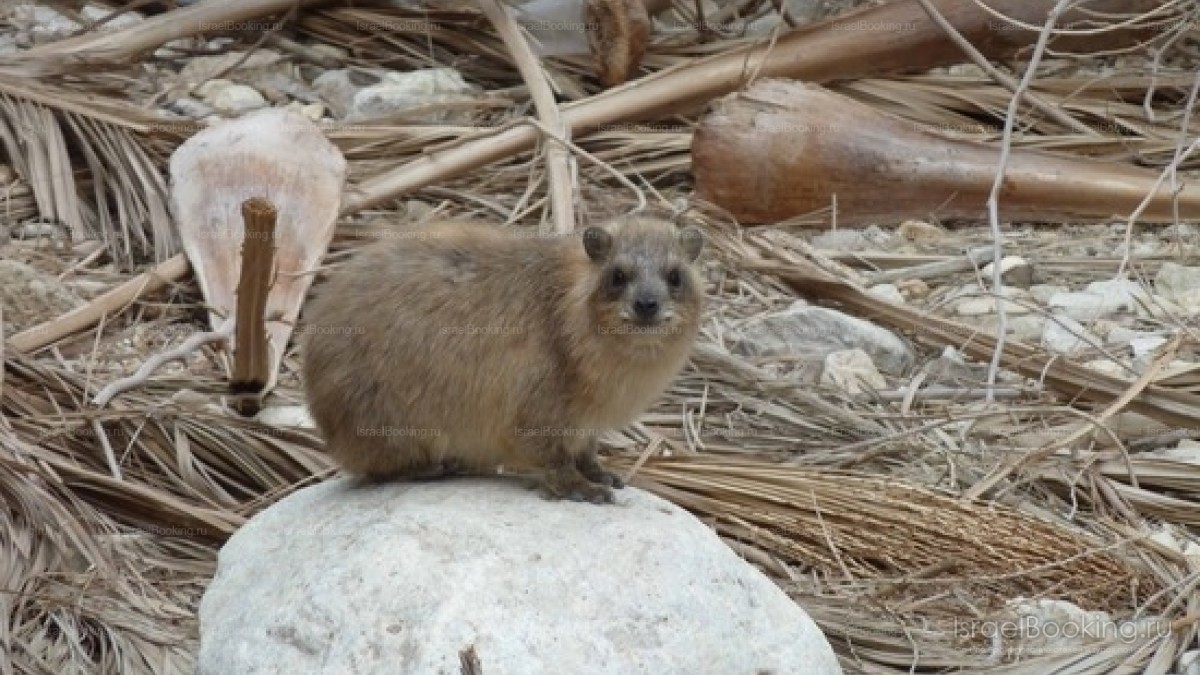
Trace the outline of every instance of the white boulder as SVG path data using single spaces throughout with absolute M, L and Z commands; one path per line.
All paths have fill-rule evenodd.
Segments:
M 334 673 L 351 675 L 460 673 L 460 655 L 472 652 L 488 675 L 763 673 L 841 673 L 836 657 L 815 623 L 773 583 L 727 548 L 709 528 L 678 507 L 632 487 L 620 491 L 614 506 L 547 501 L 510 480 L 480 478 L 359 486 L 344 478 L 301 490 L 254 517 L 220 551 L 217 572 L 200 605 L 199 675 Z

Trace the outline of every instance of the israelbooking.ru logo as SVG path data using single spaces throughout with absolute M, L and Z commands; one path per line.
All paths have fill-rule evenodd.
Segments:
M 1094 641 L 1119 640 L 1126 643 L 1136 643 L 1152 638 L 1164 637 L 1170 634 L 1170 622 L 1158 620 L 1136 621 L 1114 621 L 1085 615 L 1066 620 L 1049 620 L 1044 617 L 1029 615 L 1013 620 L 998 620 L 990 621 L 978 620 L 962 621 L 954 619 L 953 633 L 960 638 L 983 638 L 991 640 L 997 637 L 1008 639 L 1079 639 L 1090 642 Z

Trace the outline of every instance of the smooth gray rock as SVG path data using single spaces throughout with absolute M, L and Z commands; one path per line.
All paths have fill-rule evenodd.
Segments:
M 1186 310 L 1188 314 L 1194 314 L 1200 311 L 1200 267 L 1192 267 L 1182 266 L 1173 262 L 1164 262 L 1155 278 L 1155 288 L 1158 293 Z
M 741 355 L 755 357 L 783 356 L 821 363 L 831 352 L 849 349 L 860 349 L 867 353 L 882 372 L 897 375 L 902 374 L 915 362 L 915 356 L 906 342 L 891 331 L 862 319 L 845 314 L 832 309 L 797 304 L 785 310 L 757 317 L 726 331 L 725 338 L 732 351 Z
M 586 674 L 590 675 L 807 674 L 841 673 L 835 656 L 816 624 L 772 582 L 728 549 L 710 529 L 676 506 L 633 488 L 621 489 L 615 506 L 546 501 L 512 480 L 476 478 L 357 487 L 345 478 L 301 490 L 251 519 L 220 551 L 217 573 L 200 606 L 199 675 L 330 674 L 460 674 L 460 651 L 473 649 L 486 675 Z
M 1124 279 L 1091 282 L 1082 292 L 1058 293 L 1049 298 L 1048 303 L 1050 310 L 1081 321 L 1090 321 L 1124 311 L 1135 312 L 1140 305 L 1149 302 L 1149 293 L 1136 281 Z
M 1071 354 L 1091 348 L 1102 345 L 1103 341 L 1075 320 L 1065 315 L 1057 315 L 1045 322 L 1041 342 L 1042 346 L 1051 351 L 1064 354 Z

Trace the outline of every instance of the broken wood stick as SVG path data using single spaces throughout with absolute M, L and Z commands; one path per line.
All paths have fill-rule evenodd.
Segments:
M 914 218 L 987 218 L 986 204 L 997 169 L 1001 149 L 992 145 L 948 138 L 815 85 L 771 79 L 719 101 L 702 120 L 693 137 L 692 160 L 698 196 L 727 210 L 743 223 L 775 222 L 826 208 L 836 197 L 839 223 L 853 224 Z M 1054 221 L 1062 219 L 1107 219 L 1132 213 L 1147 195 L 1153 195 L 1140 219 L 1159 222 L 1200 218 L 1200 187 L 1187 185 L 1175 193 L 1159 179 L 1158 173 L 1130 165 L 1015 148 L 1010 155 L 998 203 L 1003 219 Z
M 138 298 L 156 291 L 184 277 L 189 270 L 189 263 L 182 254 L 168 259 L 147 272 L 125 282 L 85 304 L 58 317 L 18 333 L 8 340 L 7 347 L 17 352 L 32 353 L 63 338 L 94 325 L 104 317 L 118 313 Z
M 782 37 L 668 68 L 563 108 L 563 121 L 577 138 L 602 127 L 690 111 L 714 98 L 743 88 L 756 79 L 774 77 L 803 79 L 812 82 L 859 78 L 897 72 L 912 72 L 962 62 L 965 58 L 959 46 L 931 21 L 916 0 L 901 0 L 876 7 L 870 7 L 785 33 Z M 344 215 L 374 206 L 406 193 L 532 149 L 541 135 L 525 125 L 483 132 L 452 147 L 427 154 L 394 169 L 363 181 L 343 205 Z M 994 59 L 1008 57 L 1034 44 L 1053 1 L 988 0 L 989 13 L 974 0 L 935 0 L 934 5 L 945 18 L 984 55 Z M 1093 29 L 1083 34 L 1059 36 L 1050 43 L 1056 49 L 1075 51 L 1112 49 L 1136 44 L 1147 35 L 1132 21 L 1117 29 L 1118 16 L 1157 11 L 1157 20 L 1164 21 L 1172 10 L 1156 0 L 1095 0 L 1064 14 L 1061 23 L 1084 22 Z
M 268 200 L 256 197 L 243 202 L 242 207 L 245 235 L 242 250 L 240 277 L 237 288 L 236 323 L 232 370 L 229 384 L 231 393 L 235 395 L 234 407 L 243 415 L 254 415 L 260 407 L 261 394 L 270 378 L 271 361 L 265 315 L 274 266 L 277 211 Z

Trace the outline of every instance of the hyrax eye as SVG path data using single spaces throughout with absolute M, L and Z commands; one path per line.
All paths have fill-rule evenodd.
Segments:
M 675 268 L 668 271 L 666 278 L 667 282 L 671 288 L 677 288 L 681 286 L 682 282 L 682 275 L 679 269 Z
M 614 269 L 611 273 L 611 283 L 613 286 L 620 287 L 625 285 L 628 280 L 626 273 L 620 269 Z

